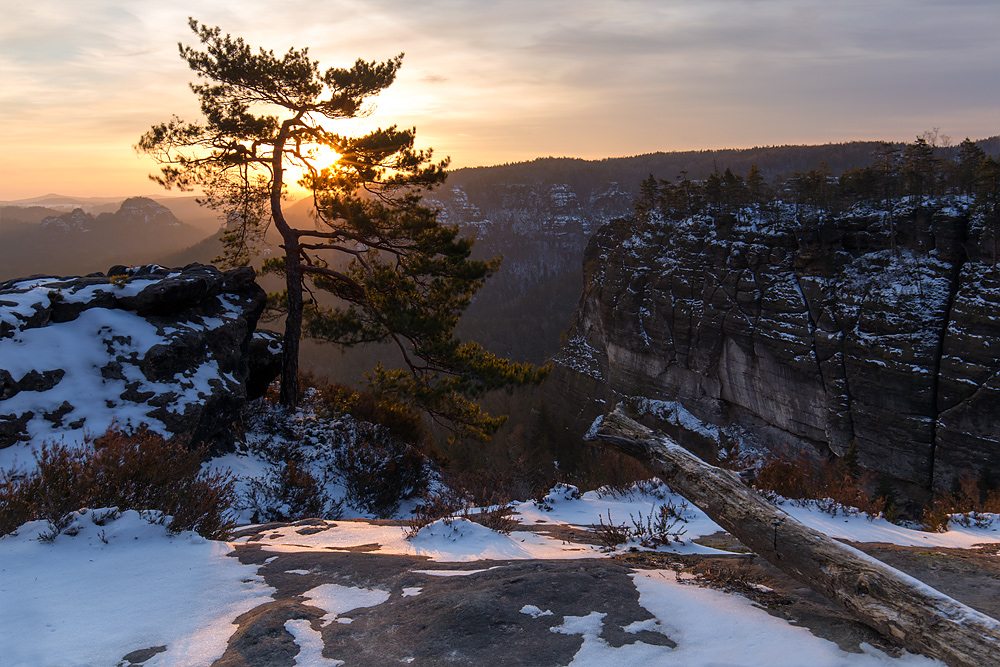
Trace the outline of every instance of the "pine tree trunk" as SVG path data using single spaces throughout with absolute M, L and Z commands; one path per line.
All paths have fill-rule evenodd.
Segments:
M 614 447 L 637 459 L 755 553 L 849 611 L 862 621 L 907 648 L 941 660 L 953 667 L 975 667 L 996 663 L 1000 651 L 1000 622 L 946 596 L 932 588 L 860 552 L 802 524 L 743 484 L 736 473 L 710 466 L 675 443 L 628 418 L 619 406 L 588 434 L 589 441 Z
M 282 406 L 293 408 L 297 406 L 299 398 L 299 354 L 303 308 L 302 287 L 302 273 L 298 261 L 299 250 L 297 241 L 294 237 L 291 241 L 285 239 L 286 268 L 287 311 L 283 341 L 279 401 Z
M 283 121 L 275 140 L 272 157 L 272 176 L 270 198 L 271 214 L 276 228 L 282 237 L 285 250 L 285 266 L 287 306 L 282 352 L 282 366 L 279 399 L 280 404 L 288 408 L 296 408 L 299 398 L 298 371 L 302 315 L 303 311 L 301 259 L 298 236 L 284 218 L 281 203 L 283 187 L 283 155 L 284 145 L 291 127 L 299 122 L 300 113 L 297 117 Z

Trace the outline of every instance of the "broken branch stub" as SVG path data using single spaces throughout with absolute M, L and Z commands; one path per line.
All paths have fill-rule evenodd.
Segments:
M 709 465 L 661 434 L 656 433 L 628 417 L 620 406 L 597 422 L 587 435 L 588 442 L 612 446 L 634 457 L 759 556 L 854 614 L 858 619 L 909 649 L 940 660 L 953 667 L 976 667 L 996 663 L 1000 654 L 1000 622 L 855 549 L 809 528 L 746 486 L 735 473 Z

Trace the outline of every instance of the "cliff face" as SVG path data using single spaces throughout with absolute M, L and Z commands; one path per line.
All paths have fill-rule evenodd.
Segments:
M 1000 278 L 980 257 L 981 228 L 960 200 L 926 200 L 919 205 L 897 202 L 891 211 L 859 208 L 836 217 L 786 209 L 717 221 L 707 216 L 675 221 L 618 220 L 603 227 L 590 241 L 585 256 L 584 291 L 568 342 L 559 355 L 551 386 L 569 387 L 561 396 L 549 395 L 562 414 L 574 416 L 570 428 L 582 432 L 588 420 L 622 397 L 636 397 L 661 427 L 698 452 L 710 455 L 733 444 L 792 454 L 804 449 L 813 456 L 843 455 L 855 441 L 861 464 L 892 477 L 914 492 L 948 488 L 957 475 L 1000 474 L 1000 309 Z M 889 232 L 895 229 L 895 253 Z

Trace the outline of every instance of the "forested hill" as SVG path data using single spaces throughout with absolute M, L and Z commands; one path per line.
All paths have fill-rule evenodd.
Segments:
M 532 183 L 565 183 L 579 193 L 588 194 L 603 189 L 611 182 L 616 182 L 631 196 L 637 195 L 639 182 L 651 173 L 663 178 L 675 179 L 683 170 L 691 180 L 705 179 L 715 171 L 722 172 L 729 168 L 736 173 L 747 173 L 754 164 L 768 181 L 797 172 L 804 172 L 817 168 L 820 163 L 826 163 L 832 173 L 840 173 L 853 167 L 863 167 L 871 164 L 873 154 L 883 143 L 876 140 L 816 145 L 796 145 L 674 152 L 658 152 L 634 156 L 588 160 L 565 157 L 545 157 L 526 162 L 511 163 L 497 166 L 456 169 L 449 175 L 448 186 L 461 186 L 471 198 L 489 197 L 488 190 L 497 184 Z M 975 141 L 987 154 L 1000 156 L 1000 135 Z M 954 160 L 958 145 L 937 146 L 935 150 L 940 158 Z M 904 144 L 899 143 L 892 146 L 902 151 Z
M 907 144 L 885 144 L 881 142 L 852 142 L 811 146 L 789 146 L 662 153 L 598 160 L 548 157 L 522 163 L 454 170 L 445 185 L 430 197 L 441 208 L 444 219 L 480 239 L 476 251 L 482 255 L 504 255 L 504 265 L 480 293 L 463 322 L 463 333 L 508 356 L 540 362 L 555 352 L 560 334 L 566 329 L 582 288 L 581 268 L 584 248 L 595 231 L 609 220 L 632 213 L 643 180 L 654 174 L 659 179 L 700 182 L 727 171 L 747 175 L 755 165 L 769 188 L 777 192 L 807 173 L 835 174 L 871 166 L 879 150 L 903 154 Z M 943 139 L 930 135 L 925 138 L 939 161 L 955 162 L 960 147 L 932 146 Z M 1000 155 L 1000 135 L 976 142 L 987 154 Z

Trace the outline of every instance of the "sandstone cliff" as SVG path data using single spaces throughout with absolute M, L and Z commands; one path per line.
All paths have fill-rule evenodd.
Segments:
M 984 260 L 982 224 L 959 199 L 926 199 L 920 202 L 895 202 L 891 211 L 862 206 L 836 216 L 789 207 L 725 217 L 698 216 L 681 220 L 617 220 L 601 228 L 588 245 L 584 263 L 584 290 L 567 343 L 558 355 L 547 398 L 576 434 L 596 415 L 621 398 L 635 397 L 639 409 L 657 418 L 656 424 L 699 453 L 711 456 L 734 445 L 794 454 L 803 449 L 816 458 L 842 454 L 855 442 L 862 466 L 890 477 L 914 495 L 950 487 L 954 478 L 964 475 L 1000 474 L 1000 277 Z M 896 229 L 894 252 L 890 229 Z
M 250 368 L 251 337 L 265 302 L 264 291 L 255 283 L 253 270 L 245 267 L 223 273 L 211 266 L 193 265 L 177 270 L 153 265 L 131 269 L 119 265 L 104 273 L 78 278 L 36 276 L 0 283 L 0 448 L 5 462 L 18 450 L 44 442 L 100 435 L 113 424 L 128 429 L 144 425 L 157 432 L 196 444 L 207 443 L 217 452 L 233 446 L 232 428 L 246 399 Z

